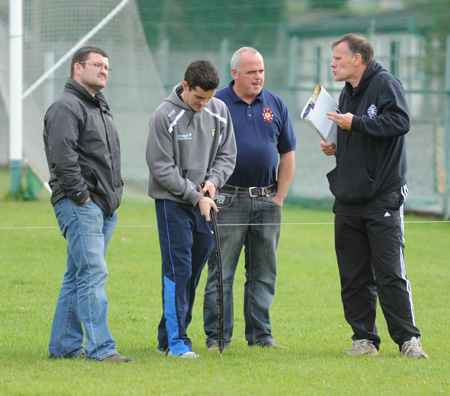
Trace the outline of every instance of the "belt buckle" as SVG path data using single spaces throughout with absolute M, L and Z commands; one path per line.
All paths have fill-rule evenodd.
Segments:
M 256 195 L 252 193 L 253 188 L 254 189 L 256 189 L 259 187 L 251 187 L 248 189 L 249 195 L 250 197 L 254 198 L 260 196 L 264 196 L 266 195 L 265 188 L 261 188 L 261 194 L 259 194 L 257 193 Z

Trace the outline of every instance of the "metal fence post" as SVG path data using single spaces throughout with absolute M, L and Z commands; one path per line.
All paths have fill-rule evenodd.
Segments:
M 289 51 L 289 75 L 288 82 L 290 95 L 289 104 L 292 109 L 297 109 L 297 66 L 298 66 L 297 62 L 298 40 L 297 36 L 293 36 L 290 40 Z

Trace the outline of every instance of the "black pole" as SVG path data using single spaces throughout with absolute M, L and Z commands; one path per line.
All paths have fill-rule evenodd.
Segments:
M 217 287 L 218 295 L 217 301 L 218 307 L 218 338 L 219 336 L 218 345 L 221 358 L 224 348 L 224 308 L 223 285 L 223 276 L 221 256 L 220 245 L 220 240 L 218 230 L 217 219 L 216 214 L 211 207 L 210 214 L 214 237 L 215 244 L 213 253 L 217 263 L 216 273 L 218 281 Z M 207 191 L 204 196 L 209 197 L 209 193 Z
M 219 349 L 221 356 L 224 348 L 224 310 L 223 283 L 223 277 L 221 255 L 220 246 L 220 242 L 218 230 L 216 213 L 211 209 L 211 218 L 213 229 L 215 243 L 214 254 L 217 264 L 216 273 L 218 280 L 217 291 L 218 289 L 218 297 L 217 301 L 218 305 L 218 332 L 219 338 L 218 343 Z

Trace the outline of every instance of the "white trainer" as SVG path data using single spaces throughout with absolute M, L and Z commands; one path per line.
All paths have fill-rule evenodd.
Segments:
M 354 356 L 361 355 L 378 355 L 378 351 L 376 347 L 374 345 L 372 341 L 366 339 L 362 339 L 358 340 L 355 340 L 351 348 L 343 353 Z
M 402 355 L 410 357 L 419 359 L 420 358 L 427 358 L 428 360 L 428 356 L 424 351 L 419 340 L 415 337 L 412 337 L 410 341 L 408 341 L 404 342 L 401 349 L 401 353 Z
M 172 357 L 187 358 L 194 358 L 194 359 L 199 357 L 199 355 L 192 351 L 191 351 L 184 353 L 181 354 L 177 356 L 173 355 L 173 353 L 169 350 L 167 354 L 168 357 Z

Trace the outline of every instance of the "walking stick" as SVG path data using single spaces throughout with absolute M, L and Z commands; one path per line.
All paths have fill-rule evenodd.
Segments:
M 215 244 L 214 251 L 214 256 L 216 259 L 217 265 L 216 270 L 216 274 L 218 281 L 217 289 L 218 293 L 217 303 L 218 305 L 218 315 L 217 313 L 218 321 L 218 345 L 221 358 L 224 347 L 224 308 L 223 285 L 223 277 L 221 256 L 220 245 L 220 240 L 218 230 L 217 219 L 216 214 L 212 208 L 210 213 L 213 230 Z M 209 197 L 209 193 L 206 191 L 205 196 Z

